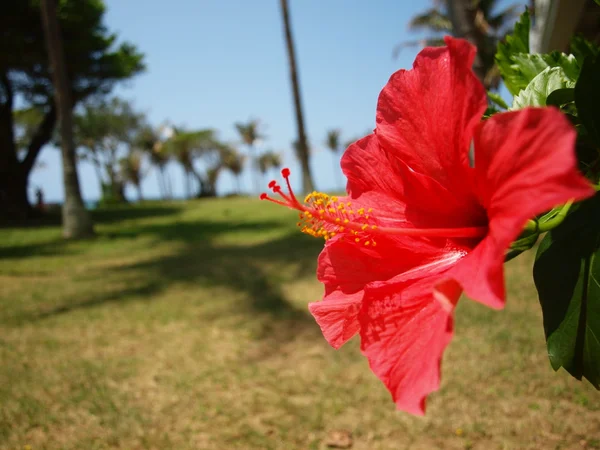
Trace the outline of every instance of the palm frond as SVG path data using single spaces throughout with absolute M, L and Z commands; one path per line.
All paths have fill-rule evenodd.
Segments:
M 395 59 L 398 57 L 402 50 L 408 47 L 421 47 L 419 48 L 428 47 L 434 47 L 446 45 L 442 37 L 432 37 L 431 38 L 427 38 L 402 42 L 395 47 L 393 51 L 393 58 Z
M 432 8 L 423 13 L 416 16 L 411 19 L 408 25 L 409 30 L 427 29 L 428 31 L 439 32 L 452 32 L 452 24 L 449 17 L 443 12 L 436 8 Z
M 522 13 L 523 7 L 522 5 L 515 4 L 506 8 L 497 14 L 490 17 L 488 17 L 487 21 L 491 28 L 497 31 L 501 31 L 508 27 L 512 27 L 515 21 L 519 16 Z
M 332 129 L 327 132 L 327 135 L 325 143 L 325 144 L 331 151 L 335 153 L 339 150 L 340 144 L 341 130 L 337 129 Z

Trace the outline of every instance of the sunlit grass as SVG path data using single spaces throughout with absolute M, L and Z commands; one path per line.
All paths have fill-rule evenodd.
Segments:
M 578 383 L 562 371 L 554 374 L 546 358 L 539 308 L 530 275 L 531 255 L 521 256 L 508 265 L 509 302 L 506 311 L 496 312 L 465 299 L 457 311 L 456 336 L 445 357 L 442 389 L 430 398 L 427 418 L 415 418 L 395 410 L 384 386 L 371 374 L 355 339 L 338 352 L 327 346 L 305 305 L 320 298 L 323 290 L 315 278 L 316 257 L 323 243 L 295 231 L 295 213 L 245 198 L 168 204 L 164 203 L 96 212 L 98 238 L 82 242 L 62 242 L 58 226 L 0 230 L 0 449 L 21 449 L 28 444 L 34 449 L 288 449 L 323 448 L 329 432 L 340 429 L 352 432 L 355 449 L 498 448 L 600 448 L 600 395 L 587 383 Z

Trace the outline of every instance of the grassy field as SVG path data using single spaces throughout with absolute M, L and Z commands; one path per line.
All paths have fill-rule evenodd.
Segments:
M 456 336 L 445 356 L 442 389 L 430 397 L 427 417 L 418 419 L 396 410 L 386 390 L 370 371 L 355 339 L 338 352 L 327 346 L 305 305 L 321 297 L 322 289 L 314 274 L 321 242 L 295 231 L 295 213 L 245 198 L 142 206 L 95 212 L 99 236 L 90 242 L 61 242 L 59 226 L 48 224 L 40 228 L 0 229 L 0 449 L 323 449 L 338 429 L 352 434 L 353 449 L 567 449 L 600 448 L 600 395 L 588 384 L 575 381 L 563 371 L 554 374 L 546 358 L 540 311 L 530 275 L 531 255 L 521 256 L 507 265 L 509 298 L 506 310 L 497 313 L 466 299 L 457 310 Z

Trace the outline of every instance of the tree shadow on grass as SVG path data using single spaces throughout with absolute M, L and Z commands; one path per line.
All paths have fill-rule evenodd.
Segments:
M 183 207 L 174 205 L 138 206 L 125 205 L 107 208 L 103 208 L 92 211 L 92 217 L 95 224 L 109 224 L 121 221 L 172 216 L 181 212 Z M 0 244 L 0 258 L 5 259 L 11 258 L 16 259 L 34 256 L 54 256 L 64 254 L 75 254 L 80 252 L 71 247 L 70 242 L 60 238 L 32 243 L 8 246 Z M 0 228 L 11 229 L 34 229 L 48 227 L 61 227 L 61 221 L 60 210 L 43 215 L 39 218 L 21 222 L 0 222 Z M 100 238 L 105 237 L 124 237 L 127 233 L 131 238 L 141 234 L 148 230 L 141 228 L 135 229 L 135 222 L 122 232 L 98 234 Z M 182 238 L 191 237 L 187 235 Z
M 84 299 L 67 299 L 60 305 L 36 315 L 33 319 L 42 319 L 64 314 L 77 310 L 97 307 L 108 304 L 120 304 L 134 300 L 150 301 L 174 284 L 193 290 L 217 287 L 228 288 L 243 295 L 244 301 L 236 306 L 236 313 L 250 314 L 254 318 L 261 317 L 265 323 L 276 323 L 278 339 L 283 340 L 292 339 L 300 330 L 316 326 L 305 308 L 299 310 L 287 300 L 282 288 L 285 283 L 295 278 L 314 274 L 316 269 L 316 258 L 322 246 L 322 241 L 311 239 L 295 231 L 270 241 L 239 245 L 220 243 L 214 239 L 223 233 L 254 231 L 258 229 L 267 231 L 283 227 L 279 221 L 247 221 L 230 223 L 201 221 L 171 222 L 164 224 L 130 224 L 109 235 L 113 239 L 126 239 L 144 235 L 154 236 L 157 240 L 176 243 L 174 251 L 161 256 L 127 265 L 102 269 L 103 273 L 89 274 L 90 279 L 97 278 L 133 280 L 126 287 L 99 292 Z M 271 328 L 267 327 L 264 334 L 270 333 Z
M 181 212 L 184 207 L 173 204 L 159 204 L 153 205 L 144 204 L 136 205 L 126 204 L 107 207 L 103 207 L 90 211 L 92 219 L 95 224 L 108 224 L 125 220 L 151 218 L 173 215 Z M 54 208 L 33 218 L 25 220 L 8 220 L 4 218 L 0 219 L 0 229 L 30 229 L 50 227 L 60 227 L 62 223 L 61 208 Z
M 0 259 L 19 259 L 33 256 L 37 257 L 46 256 L 54 256 L 58 254 L 76 253 L 74 251 L 70 250 L 62 239 L 54 239 L 46 242 L 11 246 L 0 246 Z
M 151 206 L 142 204 L 140 205 L 120 205 L 111 207 L 101 208 L 91 211 L 92 220 L 98 224 L 108 224 L 127 220 L 153 218 L 176 215 L 181 212 L 184 207 L 171 204 Z

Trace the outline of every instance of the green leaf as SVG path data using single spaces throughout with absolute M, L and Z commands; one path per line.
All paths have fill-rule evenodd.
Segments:
M 594 57 L 600 53 L 600 46 L 589 41 L 583 36 L 579 34 L 572 37 L 570 44 L 570 51 L 576 58 L 580 67 L 582 66 L 585 59 L 589 57 Z
M 488 91 L 487 94 L 490 101 L 500 107 L 504 109 L 508 109 L 509 107 L 502 97 L 498 94 L 493 92 Z
M 483 115 L 482 120 L 486 120 L 493 116 L 493 115 L 498 113 L 501 112 L 501 111 L 493 106 L 488 106 L 486 110 Z
M 514 68 L 514 56 L 520 54 L 529 54 L 529 39 L 530 21 L 527 9 L 515 24 L 513 34 L 507 36 L 504 42 L 500 42 L 495 56 L 495 60 L 497 64 L 502 77 L 507 88 L 515 96 L 528 85 L 529 80 L 524 79 L 522 75 L 518 70 Z
M 555 90 L 574 87 L 574 82 L 567 77 L 561 67 L 548 67 L 535 77 L 514 99 L 512 109 L 520 109 L 529 106 L 546 106 L 547 102 L 547 97 Z
M 580 76 L 575 87 L 575 102 L 578 112 L 578 117 L 585 128 L 588 136 L 596 145 L 600 146 L 600 55 L 593 58 L 586 58 L 582 68 Z
M 538 240 L 539 234 L 538 232 L 530 232 L 526 231 L 521 234 L 518 239 L 513 242 L 505 256 L 505 263 L 511 260 L 522 253 L 532 248 Z
M 575 56 L 566 54 L 559 52 L 554 52 L 546 54 L 519 54 L 513 55 L 513 69 L 521 75 L 522 79 L 528 83 L 540 73 L 548 67 L 560 67 L 564 70 L 566 77 L 575 82 L 579 75 L 580 69 Z
M 546 100 L 546 105 L 560 107 L 569 103 L 575 102 L 574 101 L 575 92 L 574 88 L 562 88 L 554 91 L 549 94 Z
M 593 198 L 579 204 L 573 213 L 568 216 L 562 224 L 547 234 L 541 242 L 537 253 L 533 271 L 534 279 L 543 313 L 543 319 L 549 357 L 554 371 L 562 367 L 578 380 L 585 376 L 598 389 L 600 389 L 600 194 L 596 194 Z

